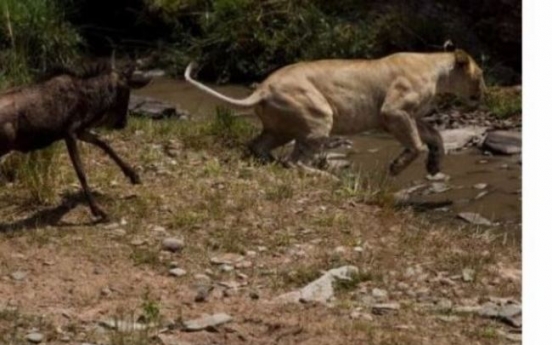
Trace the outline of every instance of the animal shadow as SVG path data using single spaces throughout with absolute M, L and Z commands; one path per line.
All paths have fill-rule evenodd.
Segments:
M 87 204 L 87 201 L 82 191 L 67 193 L 63 195 L 61 203 L 59 205 L 43 209 L 25 218 L 9 223 L 0 222 L 0 233 L 6 233 L 31 229 L 48 226 L 68 226 L 69 224 L 61 223 L 61 219 L 69 212 L 81 204 Z M 91 221 L 78 225 L 93 225 L 98 223 L 100 221 Z

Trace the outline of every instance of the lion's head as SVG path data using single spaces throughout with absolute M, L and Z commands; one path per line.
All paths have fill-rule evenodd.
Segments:
M 469 101 L 471 103 L 480 102 L 483 98 L 486 88 L 482 70 L 468 53 L 460 49 L 457 49 L 453 52 L 454 56 L 454 66 L 449 76 L 449 92 L 453 93 L 458 96 Z

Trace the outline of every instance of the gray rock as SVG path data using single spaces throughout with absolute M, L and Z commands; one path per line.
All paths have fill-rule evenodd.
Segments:
M 511 303 L 500 306 L 493 302 L 488 302 L 483 305 L 478 313 L 481 317 L 497 319 L 513 327 L 518 328 L 522 328 L 522 309 L 521 305 L 515 303 Z
M 224 272 L 230 272 L 234 270 L 234 266 L 227 264 L 222 264 L 224 265 L 220 265 L 220 270 Z
M 445 183 L 443 182 L 433 182 L 428 190 L 429 193 L 437 194 L 445 192 L 451 189 L 452 188 Z
M 34 332 L 26 335 L 25 339 L 30 342 L 33 343 L 37 344 L 42 342 L 44 338 L 44 335 L 40 333 Z
M 123 332 L 142 331 L 153 327 L 153 325 L 142 324 L 142 323 L 131 322 L 120 320 L 111 319 L 107 320 L 99 321 L 99 325 L 103 327 L 108 329 L 115 330 Z
M 241 255 L 233 253 L 228 253 L 213 257 L 210 260 L 211 263 L 217 265 L 234 265 L 244 260 L 244 257 Z
M 490 192 L 486 191 L 483 191 L 479 193 L 475 196 L 474 200 L 478 200 L 482 198 L 488 194 Z
M 310 283 L 301 289 L 278 296 L 275 300 L 275 302 L 287 303 L 290 302 L 314 302 L 327 303 L 334 295 L 333 283 L 337 280 L 351 280 L 352 276 L 357 275 L 359 271 L 357 267 L 353 266 L 345 266 L 334 269 L 328 271 L 318 279 Z
M 381 315 L 391 313 L 397 313 L 400 309 L 400 303 L 396 303 L 392 302 L 394 303 L 384 303 L 374 304 L 372 307 L 372 313 L 377 315 Z
M 163 249 L 166 250 L 173 252 L 181 251 L 182 250 L 184 246 L 184 242 L 182 240 L 174 238 L 167 238 L 163 240 L 162 245 Z
M 505 131 L 493 131 L 488 134 L 483 144 L 483 148 L 490 151 L 494 153 L 510 155 L 515 154 L 521 153 L 522 142 L 522 137 L 521 132 Z
M 442 311 L 448 311 L 452 310 L 453 306 L 453 302 L 451 300 L 447 299 L 440 299 L 437 304 L 437 310 Z
M 472 187 L 479 190 L 483 190 L 483 189 L 487 188 L 488 184 L 484 183 L 480 183 L 476 184 Z
M 172 268 L 174 269 L 170 269 L 169 272 L 170 275 L 176 277 L 181 277 L 185 275 L 186 275 L 187 271 L 183 269 L 179 268 Z
M 149 97 L 140 96 L 133 94 L 130 96 L 129 107 L 129 111 L 132 115 L 139 116 L 143 116 L 154 119 L 173 118 L 188 118 L 189 114 L 179 108 L 175 105 L 164 101 Z
M 439 320 L 448 323 L 456 322 L 460 320 L 461 319 L 457 316 L 451 315 L 442 315 L 435 317 Z
M 382 289 L 381 289 L 376 288 L 372 289 L 372 295 L 376 301 L 383 301 L 387 300 L 388 296 L 388 292 L 387 291 Z
M 522 309 L 521 305 L 517 304 L 508 304 L 499 308 L 498 317 L 500 320 L 513 327 L 520 328 L 522 327 Z
M 443 140 L 445 151 L 448 152 L 461 149 L 466 147 L 470 144 L 475 142 L 476 143 L 481 142 L 483 137 L 487 130 L 487 128 L 483 127 L 471 126 L 473 127 L 467 127 L 455 129 L 448 129 L 440 131 L 441 136 Z
M 232 317 L 224 313 L 219 313 L 192 320 L 187 321 L 183 323 L 183 330 L 190 332 L 204 330 L 209 328 L 210 329 L 214 328 L 218 326 L 232 321 Z
M 193 344 L 187 341 L 182 340 L 178 335 L 166 334 L 161 333 L 156 336 L 158 338 L 162 345 L 193 345 Z
M 11 272 L 10 276 L 13 280 L 20 281 L 24 280 L 27 277 L 28 273 L 26 272 L 20 271 L 16 271 L 12 273 Z
M 422 188 L 426 186 L 425 184 L 420 184 L 415 186 L 399 190 L 399 191 L 394 193 L 394 199 L 399 202 L 408 200 L 411 194 Z
M 462 278 L 464 282 L 471 282 L 474 280 L 475 270 L 474 270 L 470 268 L 466 268 L 462 270 Z
M 209 296 L 214 287 L 213 285 L 201 285 L 199 286 L 198 286 L 196 295 L 194 299 L 194 301 L 199 303 L 201 302 L 205 302 Z
M 458 306 L 453 308 L 453 312 L 459 314 L 478 314 L 482 309 L 482 307 L 480 306 Z
M 326 161 L 327 169 L 331 171 L 336 171 L 343 170 L 350 167 L 352 163 L 348 160 L 342 159 L 332 159 L 334 160 L 330 160 Z
M 467 212 L 463 212 L 458 214 L 458 217 L 472 224 L 477 225 L 481 225 L 490 226 L 494 224 L 491 221 L 476 213 Z

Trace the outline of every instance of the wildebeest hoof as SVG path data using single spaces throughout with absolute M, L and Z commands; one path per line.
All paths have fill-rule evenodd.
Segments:
M 134 173 L 133 173 L 129 175 L 129 178 L 131 182 L 133 185 L 140 184 L 142 183 L 140 178 L 138 174 Z
M 94 217 L 99 222 L 105 222 L 109 220 L 109 217 L 106 212 L 99 208 L 100 207 L 96 207 L 91 210 Z
M 389 168 L 389 172 L 391 176 L 397 176 L 401 171 L 400 166 L 399 168 L 398 164 L 392 163 Z

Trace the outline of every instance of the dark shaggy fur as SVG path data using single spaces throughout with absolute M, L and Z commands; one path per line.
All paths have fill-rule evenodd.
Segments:
M 133 66 L 121 71 L 112 70 L 109 66 L 99 64 L 89 66 L 79 71 L 63 68 L 52 70 L 38 83 L 25 87 L 13 89 L 0 94 L 0 157 L 11 151 L 27 152 L 44 148 L 59 140 L 65 141 L 70 157 L 89 203 L 93 215 L 106 219 L 107 215 L 95 202 L 88 187 L 76 143 L 78 139 L 99 147 L 115 161 L 132 183 L 140 183 L 139 178 L 135 171 L 117 155 L 109 145 L 90 132 L 91 128 L 103 126 L 122 130 L 126 125 L 130 89 L 145 86 L 150 80 L 136 80 L 132 78 Z

